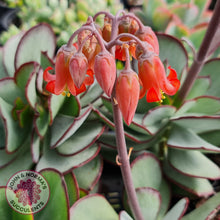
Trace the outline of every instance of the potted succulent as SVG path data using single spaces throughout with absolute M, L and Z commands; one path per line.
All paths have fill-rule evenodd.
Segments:
M 116 15 L 102 11 L 87 19 L 86 23 L 73 32 L 66 43 L 57 50 L 56 36 L 50 25 L 41 23 L 9 39 L 0 52 L 0 138 L 0 210 L 2 219 L 49 219 L 105 219 L 147 219 L 151 220 L 162 219 L 195 219 L 199 220 L 217 218 L 220 196 L 216 184 L 220 177 L 219 163 L 215 156 L 220 152 L 219 130 L 220 92 L 218 85 L 218 74 L 219 58 L 212 57 L 219 44 L 219 16 L 220 2 L 218 2 L 202 43 L 192 60 L 188 56 L 185 46 L 177 37 L 163 33 L 155 34 L 149 26 L 145 26 L 134 14 L 119 10 Z M 96 19 L 103 20 L 101 27 L 96 23 Z M 14 202 L 7 201 L 10 196 L 14 196 Z

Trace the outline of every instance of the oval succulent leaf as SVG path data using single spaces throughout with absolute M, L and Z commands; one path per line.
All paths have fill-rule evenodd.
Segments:
M 54 33 L 51 27 L 47 24 L 38 24 L 32 28 L 27 31 L 22 37 L 18 45 L 15 56 L 15 69 L 17 69 L 23 64 L 28 62 L 33 61 L 40 63 L 41 55 L 41 51 L 47 51 L 49 57 L 53 57 L 55 50 L 56 46 L 56 42 Z
M 177 220 L 182 218 L 182 217 L 186 211 L 186 210 L 188 206 L 189 201 L 188 198 L 183 198 L 174 205 L 165 216 L 163 219 L 164 220 L 177 219 Z
M 215 179 L 220 179 L 220 170 L 218 166 L 205 156 L 205 155 L 198 151 L 194 151 L 194 150 L 190 151 L 174 149 L 169 149 L 168 156 L 168 162 L 169 160 L 171 166 L 180 172 L 193 177 L 198 177 L 210 179 L 214 180 Z
M 70 211 L 70 220 L 86 220 L 89 218 L 90 220 L 105 219 L 118 220 L 118 216 L 117 214 L 111 206 L 103 196 L 98 194 L 93 194 L 84 197 L 76 202 L 71 208 Z M 89 216 L 88 218 L 88 214 L 89 212 Z
M 133 181 L 135 188 L 142 187 L 150 187 L 155 189 L 159 189 L 161 183 L 162 175 L 160 165 L 158 159 L 151 153 L 143 153 L 134 160 L 131 164 L 131 170 Z
M 161 203 L 161 199 L 160 194 L 157 190 L 147 187 L 140 187 L 142 188 L 137 188 L 136 190 L 138 201 L 140 205 L 141 210 L 145 220 L 146 219 L 156 220 L 158 215 Z

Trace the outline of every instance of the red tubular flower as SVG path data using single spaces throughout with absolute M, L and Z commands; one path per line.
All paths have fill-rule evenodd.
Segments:
M 155 53 L 159 55 L 159 45 L 158 40 L 155 34 L 150 27 L 146 26 L 142 29 L 140 29 L 136 32 L 135 36 L 136 35 L 140 40 L 145 41 L 150 44 L 153 48 Z
M 101 52 L 95 57 L 94 70 L 94 71 L 97 81 L 105 93 L 110 97 L 111 95 L 114 84 L 116 77 L 116 65 L 114 56 L 106 50 Z
M 120 72 L 118 79 L 117 77 L 116 90 L 116 99 L 117 101 L 123 117 L 127 125 L 130 125 L 134 116 L 136 109 L 138 103 L 140 90 L 140 86 L 138 77 L 136 73 L 129 69 L 128 70 L 124 70 Z
M 46 82 L 48 82 L 46 86 L 46 90 L 54 94 L 58 95 L 62 93 L 62 94 L 66 94 L 66 92 L 69 97 L 70 93 L 75 96 L 85 91 L 86 89 L 86 85 L 89 85 L 93 83 L 93 75 L 91 71 L 87 71 L 88 78 L 87 76 L 80 88 L 77 88 L 71 76 L 69 69 L 69 62 L 72 55 L 76 52 L 75 48 L 71 50 L 69 50 L 65 45 L 61 47 L 57 53 L 55 65 L 55 75 L 49 73 L 49 69 L 50 70 L 54 69 L 51 67 L 46 68 L 44 72 L 43 77 Z
M 147 92 L 146 98 L 148 103 L 149 102 L 155 102 L 160 101 L 164 98 L 163 96 L 163 92 L 167 94 L 168 95 L 174 95 L 177 91 L 178 90 L 180 85 L 180 81 L 177 79 L 177 75 L 175 70 L 170 67 L 169 68 L 170 72 L 168 76 L 169 77 L 166 77 L 166 73 L 163 65 L 160 59 L 157 55 L 153 54 L 149 56 L 143 55 L 139 58 L 138 63 L 139 77 L 141 81 L 142 85 L 142 87 L 140 93 L 140 98 L 143 98 L 146 92 Z
M 128 17 L 124 19 L 119 23 L 118 32 L 119 34 L 124 33 L 129 33 L 133 35 L 135 34 L 139 27 L 136 21 L 135 20 Z M 119 60 L 124 61 L 126 60 L 126 55 L 125 48 L 122 46 L 124 45 L 117 45 L 116 47 L 115 54 L 115 58 Z M 131 56 L 135 57 L 136 44 L 134 43 L 129 45 L 129 52 Z M 122 41 L 128 41 L 132 39 L 128 37 L 124 37 L 119 39 Z
M 125 49 L 123 45 L 116 45 L 115 55 L 115 59 L 117 59 L 122 61 L 126 61 L 126 54 Z M 130 45 L 129 48 L 129 52 L 131 56 L 135 57 L 136 46 L 134 43 Z
M 71 57 L 69 64 L 69 68 L 70 74 L 75 84 L 79 89 L 83 83 L 86 76 L 87 71 L 88 67 L 88 63 L 87 59 L 83 53 L 81 52 L 79 52 L 75 54 Z

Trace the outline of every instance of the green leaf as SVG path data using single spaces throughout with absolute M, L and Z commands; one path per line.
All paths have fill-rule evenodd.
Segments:
M 16 49 L 17 51 L 17 47 L 24 33 L 22 32 L 20 32 L 20 33 L 12 37 L 8 40 L 4 46 L 3 53 L 3 62 L 6 70 L 9 76 L 14 76 L 15 68 L 14 64 Z
M 216 114 L 220 113 L 220 100 L 214 97 L 200 97 L 196 99 L 196 102 L 194 106 L 188 110 L 188 112 L 197 113 L 208 114 L 213 115 L 211 114 Z
M 170 205 L 171 197 L 171 189 L 166 180 L 163 178 L 161 182 L 159 190 L 161 197 L 161 205 L 160 210 L 158 216 L 158 220 L 162 219 L 165 214 L 167 211 Z
M 96 157 L 88 163 L 83 166 L 80 167 L 75 169 L 72 171 L 75 175 L 80 188 L 82 188 L 88 191 L 92 190 L 100 178 L 102 173 L 103 166 L 103 162 L 100 157 Z
M 184 149 L 193 150 L 201 150 L 207 152 L 213 153 L 216 152 L 220 152 L 220 149 L 217 147 L 207 142 L 201 138 L 192 131 L 188 129 L 180 127 L 181 126 L 173 126 L 170 132 L 170 135 L 167 142 L 168 147 Z
M 14 78 L 5 78 L 0 80 L 0 97 L 5 101 L 12 105 L 14 105 L 16 98 L 20 97 L 25 104 L 27 102 L 25 96 L 24 91 L 23 93 L 15 83 Z
M 87 107 L 81 111 L 81 114 L 76 118 L 68 116 L 60 115 L 57 116 L 53 123 L 52 128 L 52 132 L 51 130 L 52 135 L 51 142 L 50 144 L 52 148 L 54 148 L 60 145 L 74 134 L 80 127 L 87 118 L 89 115 L 91 111 L 91 107 Z
M 79 186 L 75 176 L 71 171 L 70 173 L 69 173 L 64 176 L 67 187 L 68 194 L 69 198 L 70 208 L 79 198 L 79 194 L 80 194 L 79 190 Z
M 219 192 L 214 195 L 214 196 L 210 198 L 204 203 L 200 206 L 188 214 L 183 217 L 182 220 L 193 220 L 197 219 L 202 220 L 206 220 L 210 219 L 207 217 L 210 217 L 217 212 L 217 210 L 219 207 L 220 196 L 220 192 Z
M 37 163 L 39 161 L 40 153 L 40 138 L 35 131 L 32 131 L 31 142 L 31 147 L 32 159 L 34 163 Z
M 138 200 L 144 219 L 156 220 L 160 208 L 161 200 L 160 194 L 157 190 L 150 188 L 147 187 L 137 188 L 136 191 Z
M 47 69 L 46 68 L 50 66 L 53 67 L 54 65 L 53 60 L 48 56 L 47 51 L 43 51 L 42 53 L 41 51 L 40 63 L 43 70 Z
M 143 97 L 143 98 L 139 100 L 136 111 L 138 113 L 146 114 L 149 110 L 154 108 L 158 106 L 158 103 L 157 102 L 153 102 L 149 103 L 146 101 L 146 97 Z
M 127 212 L 123 210 L 123 212 L 122 210 L 119 214 L 119 220 L 133 220 L 127 213 Z
M 0 177 L 1 175 L 0 182 L 0 186 L 6 185 L 10 177 L 20 170 L 28 170 L 32 167 L 33 163 L 31 156 L 30 149 L 30 142 L 27 136 L 27 141 L 19 148 L 22 148 L 18 150 L 19 152 L 13 160 L 6 166 L 2 168 L 0 168 Z
M 200 137 L 206 141 L 216 146 L 220 146 L 220 139 L 219 130 L 217 130 L 215 131 L 207 132 L 200 134 Z
M 47 51 L 49 57 L 53 57 L 55 50 L 56 45 L 55 36 L 50 26 L 42 23 L 35 26 L 30 29 L 24 34 L 19 43 L 16 51 L 15 58 L 15 68 L 17 69 L 23 64 L 28 62 L 33 61 L 40 63 L 41 59 L 41 52 L 43 51 Z
M 143 121 L 143 125 L 148 129 L 150 133 L 154 134 L 156 133 L 162 128 L 169 122 L 169 118 L 174 114 L 176 110 L 174 107 L 170 106 L 160 106 L 153 109 L 144 117 Z
M 28 62 L 30 63 L 26 63 L 19 67 L 20 68 L 16 70 L 14 78 L 17 85 L 23 92 L 27 92 L 26 89 L 27 84 L 30 83 L 29 81 L 31 77 L 37 73 L 39 69 L 39 64 L 38 64 L 35 62 Z M 35 89 L 35 84 L 34 87 Z M 29 95 L 31 95 L 30 93 Z M 36 91 L 35 92 L 36 94 Z
M 37 169 L 38 171 L 46 168 L 51 168 L 59 170 L 62 173 L 67 173 L 72 169 L 83 165 L 93 159 L 98 153 L 100 149 L 97 145 L 94 145 L 75 155 L 66 157 L 58 154 L 55 149 L 45 149 L 46 152 L 43 155 L 40 159 L 36 167 L 36 171 Z
M 211 86 L 206 93 L 206 95 L 215 96 L 220 97 L 220 88 L 219 86 L 220 82 L 219 73 L 218 71 L 220 67 L 220 59 L 213 59 L 208 61 L 207 61 L 204 65 L 200 73 L 200 76 L 209 76 L 211 80 Z
M 72 155 L 77 153 L 85 149 L 94 143 L 103 132 L 104 130 L 104 128 L 102 124 L 96 121 L 89 121 L 91 122 L 87 122 L 83 123 L 81 127 L 68 139 L 63 143 L 57 147 L 57 150 L 60 154 L 65 155 Z
M 188 95 L 187 94 L 187 99 L 191 99 L 195 98 L 199 96 L 205 95 L 205 94 L 209 88 L 211 83 L 210 79 L 208 78 L 210 77 L 201 77 L 197 78 L 193 85 L 193 86 L 190 91 Z
M 188 205 L 189 202 L 187 198 L 183 198 L 174 205 L 165 216 L 163 219 L 164 220 L 177 220 L 181 219 L 181 218 L 184 214 L 188 206 Z
M 132 122 L 128 127 L 126 124 L 124 125 L 130 129 L 135 130 L 133 131 L 139 132 L 146 135 L 150 136 L 150 133 L 146 127 L 142 125 L 143 118 L 146 116 L 144 114 L 140 114 L 136 113 L 133 118 Z
M 5 148 L 5 143 L 6 145 L 5 139 L 6 141 L 5 132 L 4 125 L 2 117 L 0 117 L 0 141 L 1 139 L 0 144 L 0 149 L 3 148 Z M 1 167 L 1 163 L 0 161 L 0 165 Z M 1 162 L 1 158 L 0 160 Z
M 43 138 L 47 131 L 49 124 L 50 119 L 49 116 L 50 118 L 48 111 L 41 106 L 37 105 L 36 107 L 37 111 L 39 114 L 35 117 L 34 124 L 37 134 L 42 138 Z
M 173 168 L 167 163 L 169 162 L 164 162 L 164 166 L 163 166 L 165 174 L 172 182 L 177 183 L 177 185 L 194 194 L 198 196 L 208 196 L 213 194 L 214 192 L 214 191 L 211 184 L 207 179 L 191 177 L 183 174 L 179 172 Z
M 177 3 L 178 4 L 173 4 L 173 7 L 170 7 L 170 11 L 179 17 L 183 23 L 184 24 L 188 26 L 188 27 L 192 27 L 194 22 L 198 15 L 198 9 L 193 3 L 189 4 L 185 4 Z
M 28 102 L 33 109 L 35 109 L 35 106 L 37 102 L 37 98 L 36 85 L 37 72 L 33 72 L 30 76 L 28 81 L 25 87 L 25 90 L 26 98 Z
M 62 106 L 60 110 L 60 114 L 69 115 L 69 116 L 78 117 L 80 112 L 80 104 L 78 98 L 75 96 L 69 96 L 71 97 L 66 97 Z
M 169 65 L 176 70 L 179 79 L 181 72 L 182 74 L 183 69 L 187 67 L 188 63 L 188 58 L 187 53 L 181 41 L 180 42 L 177 38 L 170 36 L 172 35 L 161 34 L 163 33 L 158 33 L 157 35 L 159 43 L 160 51 L 160 57 L 162 61 L 168 60 L 168 65 Z
M 183 150 L 169 149 L 168 154 L 168 159 L 171 165 L 180 172 L 190 176 L 205 178 L 212 179 L 220 179 L 220 171 L 219 167 L 200 152 L 198 151 L 189 151 Z
M 84 197 L 76 202 L 71 208 L 70 211 L 70 220 L 104 220 L 102 219 L 109 220 L 118 220 L 118 215 L 104 197 L 98 194 L 93 194 Z
M 196 28 L 195 31 L 190 34 L 189 38 L 190 40 L 193 44 L 196 49 L 199 49 L 200 46 L 207 30 L 207 24 L 203 24 L 205 25 L 201 25 L 201 26 Z
M 151 153 L 143 153 L 134 160 L 131 164 L 131 169 L 132 177 L 134 185 L 135 188 L 142 187 L 150 187 L 155 189 L 159 189 L 160 187 L 162 176 L 159 162 L 157 158 Z
M 0 99 L 0 115 L 4 121 L 5 131 L 6 136 L 5 143 L 6 141 L 6 146 L 5 146 L 8 152 L 13 152 L 19 148 L 27 137 L 29 133 L 30 128 L 29 125 L 22 128 L 20 127 L 19 123 L 12 118 L 11 114 L 13 107 L 2 99 L 1 97 Z
M 190 130 L 196 133 L 201 133 L 213 131 L 218 130 L 220 130 L 220 117 L 218 116 L 186 116 L 184 117 L 174 118 L 172 121 L 173 124 L 177 125 Z
M 1 79 L 8 76 L 7 71 L 6 73 L 5 67 L 3 61 L 3 47 L 0 47 L 0 79 Z
M 90 104 L 94 102 L 100 97 L 103 92 L 103 91 L 100 86 L 97 82 L 96 79 L 93 84 L 89 87 L 85 93 L 81 95 L 80 99 L 80 103 L 82 108 L 89 105 Z
M 65 96 L 61 95 L 57 95 L 51 94 L 49 99 L 48 100 L 48 105 L 50 117 L 50 124 L 52 124 L 54 119 L 62 106 L 65 100 Z M 74 111 L 73 108 L 72 111 Z
M 60 219 L 64 220 L 68 220 L 69 218 L 69 208 L 67 190 L 63 177 L 58 171 L 47 169 L 49 170 L 44 170 L 40 173 L 44 176 L 48 183 L 50 192 L 49 200 L 46 206 L 39 212 L 35 214 L 34 215 L 34 220 L 48 220 L 48 217 L 54 220 L 60 220 Z
M 182 116 L 187 115 L 193 115 L 191 116 L 197 115 L 201 116 L 202 115 L 209 115 L 218 114 L 220 111 L 220 101 L 215 97 L 208 97 L 202 96 L 195 99 L 186 101 L 180 108 L 176 113 L 175 116 L 178 115 Z
M 27 215 L 21 214 L 13 210 L 9 205 L 6 199 L 5 194 L 6 188 L 0 186 L 0 212 L 1 220 L 34 220 L 33 215 Z

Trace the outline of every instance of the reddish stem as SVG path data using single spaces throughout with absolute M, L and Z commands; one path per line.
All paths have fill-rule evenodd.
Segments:
M 136 193 L 132 178 L 131 171 L 130 163 L 126 145 L 125 137 L 124 132 L 123 121 L 121 113 L 117 103 L 115 101 L 115 87 L 116 83 L 115 83 L 111 97 L 111 99 L 113 110 L 113 114 L 115 126 L 116 140 L 118 155 L 121 165 L 121 167 L 120 165 L 124 185 L 127 193 L 128 202 L 132 212 L 135 219 L 136 220 L 144 220 L 139 204 Z M 118 27 L 118 23 L 117 16 L 112 20 L 112 29 L 111 40 L 115 39 L 117 36 Z M 111 52 L 114 56 L 115 52 L 115 47 L 111 47 Z
M 195 57 L 194 61 L 191 67 L 188 72 L 187 76 L 181 88 L 174 104 L 178 106 L 180 106 L 187 96 L 191 89 L 205 62 L 205 60 L 209 51 L 210 46 L 213 39 L 218 28 L 220 21 L 220 12 L 219 14 L 220 8 L 220 0 L 216 2 L 216 3 L 214 12 L 207 29 L 207 31 L 200 47 L 198 52 Z

